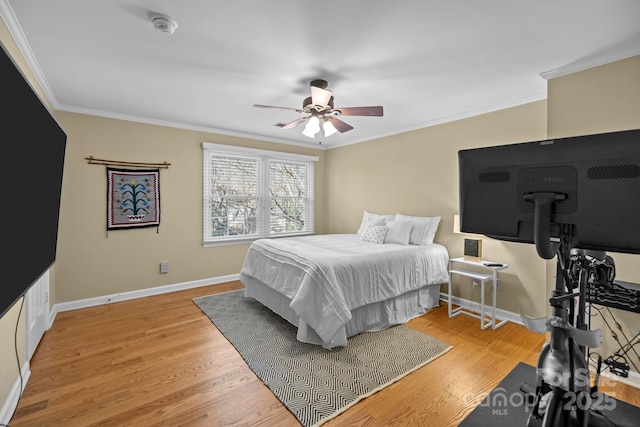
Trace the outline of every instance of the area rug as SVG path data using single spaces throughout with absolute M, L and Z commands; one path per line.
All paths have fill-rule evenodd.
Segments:
M 400 325 L 378 332 L 360 334 L 350 338 L 347 346 L 328 350 L 316 345 L 302 343 L 296 340 L 296 329 L 288 322 L 252 298 L 244 297 L 244 289 L 197 298 L 193 301 L 231 343 L 258 377 L 304 426 L 318 426 L 341 413 L 359 401 L 391 384 L 447 352 L 452 346 L 413 329 Z
M 536 378 L 536 368 L 520 362 L 482 401 L 462 422 L 458 427 L 535 427 L 542 424 L 539 420 L 535 419 L 529 425 L 529 417 L 531 408 L 527 406 L 521 388 L 524 384 L 525 389 L 535 390 Z M 640 408 L 609 396 L 615 403 L 606 405 L 610 410 L 592 414 L 589 427 L 629 427 L 638 426 L 637 421 L 640 417 Z

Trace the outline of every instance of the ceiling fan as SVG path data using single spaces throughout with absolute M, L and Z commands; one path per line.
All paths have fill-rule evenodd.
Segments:
M 334 107 L 334 98 L 331 91 L 327 90 L 327 81 L 320 79 L 310 81 L 311 96 L 306 98 L 301 109 L 285 107 L 281 107 L 257 104 L 253 107 L 292 110 L 306 115 L 284 125 L 279 125 L 283 129 L 291 129 L 303 123 L 307 123 L 302 133 L 306 136 L 313 138 L 318 134 L 325 136 L 329 136 L 337 132 L 344 133 L 354 128 L 345 122 L 339 119 L 338 116 L 383 116 L 383 106 L 346 107 L 338 108 Z

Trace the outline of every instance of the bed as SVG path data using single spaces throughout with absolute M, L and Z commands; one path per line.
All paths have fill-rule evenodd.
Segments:
M 303 342 L 320 345 L 328 349 L 347 345 L 348 338 L 359 333 L 378 331 L 407 321 L 423 314 L 439 304 L 440 285 L 448 281 L 447 267 L 449 258 L 446 248 L 438 243 L 418 244 L 367 241 L 359 229 L 359 234 L 333 234 L 256 240 L 251 244 L 244 261 L 239 278 L 245 287 L 245 296 L 252 297 L 297 327 L 297 339 Z

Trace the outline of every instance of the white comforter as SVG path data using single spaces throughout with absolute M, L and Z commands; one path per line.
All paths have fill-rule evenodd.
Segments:
M 380 244 L 363 242 L 357 234 L 334 234 L 274 239 L 261 239 L 252 243 L 245 259 L 241 274 L 255 278 L 291 300 L 290 308 L 314 330 L 325 344 L 331 342 L 332 338 L 351 318 L 351 310 L 372 303 L 382 301 L 425 286 L 446 283 L 448 279 L 447 267 L 449 255 L 443 245 L 435 244 L 421 246 L 390 243 Z

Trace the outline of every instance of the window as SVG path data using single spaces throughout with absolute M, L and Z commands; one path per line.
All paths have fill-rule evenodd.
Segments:
M 229 146 L 207 143 L 203 143 L 203 245 L 209 246 L 221 243 L 250 241 L 258 238 L 305 234 L 313 233 L 314 211 L 313 185 L 314 163 L 318 157 Z

